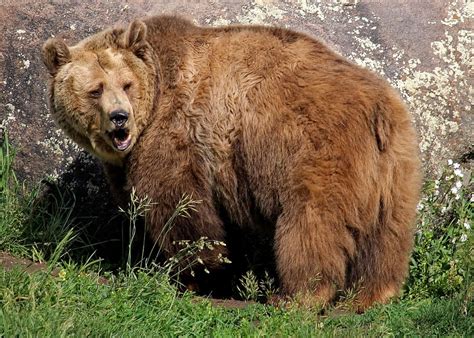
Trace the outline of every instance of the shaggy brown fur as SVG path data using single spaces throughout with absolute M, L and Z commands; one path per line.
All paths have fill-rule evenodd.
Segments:
M 126 29 L 110 29 L 97 34 L 70 48 L 58 40 L 49 40 L 44 47 L 44 61 L 52 75 L 51 90 L 52 115 L 69 136 L 104 161 L 112 184 L 127 191 L 134 186 L 139 195 L 146 195 L 156 202 L 148 216 L 149 234 L 156 239 L 184 192 L 202 201 L 192 218 L 179 218 L 163 244 L 169 256 L 176 252 L 174 241 L 184 239 L 196 240 L 203 236 L 218 240 L 224 240 L 225 232 L 219 210 L 223 209 L 235 225 L 257 227 L 256 214 L 275 227 L 274 250 L 283 295 L 301 295 L 304 302 L 311 304 L 331 302 L 336 291 L 358 285 L 360 289 L 356 302 L 361 310 L 376 302 L 384 302 L 398 293 L 407 273 L 408 261 L 412 245 L 413 225 L 420 184 L 420 172 L 416 138 L 408 113 L 396 93 L 382 80 L 368 71 L 352 64 L 317 41 L 305 35 L 279 28 L 239 26 L 203 29 L 177 17 L 153 17 L 142 21 L 135 21 Z M 127 124 L 118 127 L 109 114 L 117 109 L 129 113 Z M 224 249 L 205 253 L 207 263 L 219 267 L 214 257 Z

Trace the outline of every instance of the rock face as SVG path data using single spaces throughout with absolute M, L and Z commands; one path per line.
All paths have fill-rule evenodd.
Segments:
M 55 127 L 49 116 L 47 106 L 47 87 L 48 75 L 40 60 L 40 49 L 43 42 L 53 35 L 62 37 L 71 44 L 110 25 L 128 23 L 132 18 L 155 14 L 173 13 L 183 15 L 202 25 L 223 25 L 239 23 L 277 25 L 299 30 L 321 39 L 354 62 L 373 70 L 389 80 L 401 93 L 410 109 L 419 133 L 420 149 L 428 172 L 435 170 L 447 159 L 472 158 L 474 139 L 472 130 L 473 122 L 472 106 L 474 98 L 472 83 L 472 51 L 474 3 L 459 0 L 411 1 L 320 1 L 311 0 L 289 1 L 256 0 L 252 1 L 224 1 L 184 0 L 180 1 L 122 0 L 102 2 L 58 1 L 4 1 L 0 8 L 0 28 L 2 32 L 0 43 L 0 115 L 2 127 L 8 131 L 11 140 L 17 149 L 16 167 L 19 178 L 34 182 L 46 176 L 58 177 L 76 162 L 80 150 Z M 100 188 L 90 183 L 89 188 L 91 195 Z M 82 155 L 81 160 L 93 160 Z
M 401 93 L 411 112 L 419 133 L 420 149 L 428 173 L 435 171 L 447 158 L 472 160 L 474 139 L 472 106 L 474 98 L 472 83 L 473 34 L 474 3 L 462 0 L 413 1 L 409 0 L 387 1 L 327 1 L 305 0 L 293 1 L 259 0 L 248 1 L 204 0 L 160 1 L 150 0 L 121 0 L 97 2 L 29 0 L 25 1 L 4 0 L 0 6 L 0 113 L 2 129 L 7 129 L 11 141 L 17 149 L 16 169 L 20 179 L 34 182 L 46 176 L 61 177 L 68 171 L 82 171 L 82 181 L 76 182 L 88 195 L 96 195 L 103 190 L 100 170 L 89 156 L 79 155 L 81 151 L 54 126 L 49 115 L 47 105 L 47 72 L 41 61 L 40 50 L 44 41 L 51 36 L 61 36 L 71 45 L 83 38 L 110 25 L 128 23 L 132 18 L 155 14 L 180 14 L 192 19 L 198 24 L 214 26 L 240 23 L 274 25 L 282 26 L 305 32 L 320 39 L 356 63 L 371 69 L 390 81 Z M 83 161 L 89 162 L 81 169 Z M 91 166 L 94 170 L 86 172 Z

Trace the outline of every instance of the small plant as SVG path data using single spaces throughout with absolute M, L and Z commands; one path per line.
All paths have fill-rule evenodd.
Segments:
M 164 226 L 154 242 L 152 247 L 147 257 L 145 257 L 144 237 L 142 240 L 141 257 L 137 265 L 132 266 L 132 249 L 137 231 L 137 224 L 139 219 L 143 217 L 146 219 L 147 213 L 154 204 L 147 196 L 141 197 L 137 195 L 136 190 L 132 188 L 129 204 L 127 210 L 120 208 L 119 210 L 126 215 L 129 220 L 129 239 L 126 271 L 129 273 L 135 269 L 148 270 L 158 270 L 172 278 L 189 269 L 192 276 L 195 274 L 194 269 L 197 266 L 201 266 L 204 272 L 209 273 L 204 261 L 200 258 L 199 253 L 205 250 L 211 251 L 220 246 L 225 246 L 224 242 L 209 239 L 206 237 L 202 237 L 195 241 L 187 240 L 176 241 L 172 244 L 180 246 L 180 248 L 174 256 L 169 258 L 162 265 L 157 265 L 156 262 L 162 252 L 164 242 L 169 232 L 174 225 L 177 218 L 181 217 L 190 218 L 192 212 L 197 212 L 197 206 L 200 202 L 187 195 L 183 195 L 179 201 L 173 213 Z M 217 258 L 220 263 L 231 263 L 228 259 L 221 254 L 218 254 Z M 147 236 L 144 231 L 143 236 Z
M 358 306 L 358 297 L 362 290 L 363 286 L 363 278 L 356 282 L 350 287 L 340 291 L 340 294 L 334 308 L 338 310 L 347 311 L 356 311 Z
M 249 269 L 239 280 L 241 286 L 237 286 L 238 293 L 243 299 L 248 301 L 250 300 L 257 301 L 261 294 L 257 278 L 253 272 Z
M 183 240 L 172 243 L 181 247 L 175 255 L 167 260 L 163 266 L 163 267 L 169 275 L 173 273 L 172 278 L 187 270 L 190 271 L 191 276 L 195 276 L 196 266 L 209 275 L 210 271 L 206 266 L 206 262 L 199 256 L 204 250 L 208 251 L 212 251 L 220 246 L 225 247 L 226 245 L 224 242 L 210 239 L 206 237 L 200 237 L 197 241 Z M 216 258 L 219 263 L 228 264 L 232 262 L 228 258 L 219 253 Z
M 278 289 L 275 286 L 275 282 L 274 278 L 269 275 L 266 270 L 263 279 L 259 280 L 253 271 L 249 270 L 239 279 L 240 286 L 237 286 L 237 290 L 240 297 L 245 300 L 249 301 L 250 300 L 256 301 L 269 299 L 273 296 L 278 293 Z
M 471 276 L 473 263 L 473 233 L 471 229 L 474 215 L 472 190 L 473 184 L 472 177 L 466 177 L 459 164 L 450 160 L 446 168 L 439 179 L 432 181 L 427 181 L 424 186 L 424 195 L 418 206 L 419 212 L 414 250 L 410 267 L 410 276 L 406 286 L 407 297 L 413 298 L 433 296 L 437 297 L 451 296 L 459 292 L 473 282 Z
M 275 279 L 272 277 L 270 275 L 267 271 L 265 271 L 263 279 L 259 282 L 260 289 L 262 294 L 266 299 L 270 299 L 270 298 L 278 293 L 278 289 L 276 286 Z
M 141 198 L 138 196 L 134 187 L 132 189 L 130 196 L 130 200 L 128 204 L 128 208 L 126 210 L 119 206 L 119 211 L 124 214 L 125 214 L 129 221 L 129 228 L 128 226 L 129 234 L 129 240 L 127 248 L 128 250 L 127 254 L 126 271 L 129 272 L 132 270 L 132 249 L 137 231 L 137 223 L 140 217 L 144 217 L 147 211 L 149 211 L 153 204 L 147 196 Z M 139 265 L 144 264 L 146 265 L 147 261 L 144 257 L 145 255 L 145 247 L 144 245 L 145 241 L 143 238 L 142 245 L 141 257 Z

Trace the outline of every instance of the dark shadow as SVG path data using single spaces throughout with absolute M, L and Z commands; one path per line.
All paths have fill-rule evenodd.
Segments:
M 66 168 L 65 172 L 56 181 L 42 180 L 38 196 L 34 202 L 29 223 L 32 238 L 37 241 L 36 246 L 47 245 L 48 241 L 54 240 L 54 235 L 50 231 L 57 231 L 63 235 L 69 228 L 76 235 L 67 248 L 68 258 L 79 263 L 92 259 L 100 259 L 104 269 L 115 271 L 125 267 L 128 255 L 129 231 L 129 222 L 126 216 L 121 213 L 111 194 L 100 163 L 89 155 L 83 152 Z M 138 221 L 132 253 L 133 261 L 137 261 L 135 256 L 138 246 L 142 247 L 143 229 L 143 223 Z M 55 223 L 64 223 L 56 227 Z

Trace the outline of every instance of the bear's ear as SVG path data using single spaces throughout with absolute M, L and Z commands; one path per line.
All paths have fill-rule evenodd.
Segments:
M 44 63 L 48 69 L 51 75 L 55 75 L 61 66 L 71 61 L 71 57 L 70 52 L 68 46 L 61 40 L 56 38 L 52 38 L 47 40 L 42 49 L 42 58 Z
M 144 57 L 146 49 L 148 46 L 146 39 L 147 31 L 147 26 L 143 21 L 139 20 L 134 20 L 129 26 L 125 34 L 125 48 L 130 49 L 137 57 L 142 58 Z

